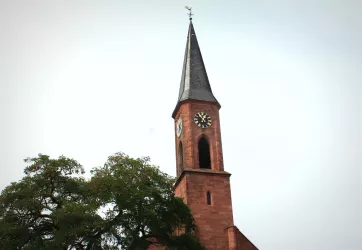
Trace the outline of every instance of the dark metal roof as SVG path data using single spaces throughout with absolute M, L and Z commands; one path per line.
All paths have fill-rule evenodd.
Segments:
M 220 108 L 220 105 L 214 96 L 211 89 L 206 70 L 196 36 L 192 21 L 190 21 L 184 60 L 181 80 L 178 101 L 172 116 L 173 118 L 181 102 L 191 99 L 192 100 L 198 100 L 212 102 L 216 103 Z

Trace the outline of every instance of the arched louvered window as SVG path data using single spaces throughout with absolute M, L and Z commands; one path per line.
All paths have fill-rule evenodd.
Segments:
M 198 143 L 199 161 L 199 166 L 200 168 L 211 169 L 210 150 L 209 144 L 205 137 L 201 137 Z

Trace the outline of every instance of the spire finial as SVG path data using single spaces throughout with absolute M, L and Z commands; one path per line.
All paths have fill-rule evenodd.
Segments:
M 184 7 L 189 11 L 188 16 L 189 14 L 189 19 L 191 22 L 192 18 L 192 15 L 194 15 L 192 12 L 192 7 L 186 6 Z

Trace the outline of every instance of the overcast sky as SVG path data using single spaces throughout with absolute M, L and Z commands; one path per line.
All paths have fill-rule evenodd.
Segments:
M 231 180 L 234 221 L 241 231 L 261 250 L 362 250 L 362 188 L 361 184 L 362 142 L 362 75 L 362 0 L 330 0 L 298 1 L 294 0 L 212 1 L 170 1 L 52 0 L 0 0 L 0 149 L 1 166 L 0 189 L 23 176 L 24 158 L 42 153 L 55 157 L 63 155 L 77 159 L 87 170 L 103 164 L 109 155 L 122 151 L 134 157 L 147 156 L 164 171 L 172 175 L 176 173 L 173 119 L 171 115 L 177 100 L 189 20 L 184 5 L 192 5 L 195 14 L 193 21 L 214 95 L 222 105 L 220 112 L 225 169 L 232 173 Z

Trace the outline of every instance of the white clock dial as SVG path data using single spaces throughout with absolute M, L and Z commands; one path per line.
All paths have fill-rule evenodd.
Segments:
M 182 131 L 182 119 L 181 118 L 177 121 L 176 126 L 176 132 L 178 137 L 181 135 Z

